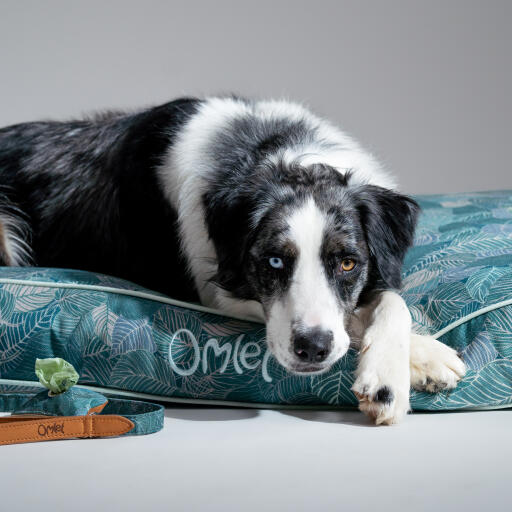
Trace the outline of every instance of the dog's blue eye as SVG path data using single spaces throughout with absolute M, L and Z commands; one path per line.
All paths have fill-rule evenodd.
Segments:
M 275 269 L 282 269 L 284 266 L 284 264 L 281 258 L 277 257 L 272 257 L 268 259 L 270 266 Z

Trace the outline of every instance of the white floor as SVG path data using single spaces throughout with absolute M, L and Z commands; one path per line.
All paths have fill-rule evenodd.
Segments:
M 372 427 L 359 412 L 286 412 L 215 408 L 180 408 L 167 408 L 164 431 L 154 435 L 113 439 L 77 440 L 0 447 L 0 509 L 8 512 L 31 510 L 60 512 L 99 511 L 205 510 L 236 511 L 364 510 L 449 511 L 499 511 L 512 509 L 512 410 L 499 411 L 410 415 L 402 425 L 391 427 Z

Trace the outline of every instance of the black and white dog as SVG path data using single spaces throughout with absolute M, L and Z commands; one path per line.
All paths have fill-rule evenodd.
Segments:
M 80 121 L 27 123 L 0 129 L 0 264 L 72 267 L 123 277 L 181 300 L 198 300 L 225 313 L 264 320 L 267 327 L 267 343 L 278 361 L 293 373 L 322 372 L 345 354 L 351 341 L 359 344 L 360 358 L 353 390 L 360 402 L 360 408 L 378 423 L 397 423 L 409 409 L 409 386 L 430 391 L 454 387 L 466 369 L 454 351 L 433 338 L 411 334 L 411 317 L 399 293 L 402 260 L 412 241 L 419 207 L 412 199 L 394 191 L 395 181 L 348 135 L 296 104 L 280 101 L 251 101 L 235 98 L 183 99 L 135 113 L 110 113 Z

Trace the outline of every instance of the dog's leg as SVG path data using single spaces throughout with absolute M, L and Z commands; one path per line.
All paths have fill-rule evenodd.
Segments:
M 370 305 L 363 308 L 357 314 L 364 328 L 360 345 L 360 356 L 355 382 L 352 388 L 359 400 L 359 408 L 378 424 L 391 424 L 399 422 L 409 410 L 410 373 L 409 363 L 410 349 L 411 317 L 404 300 L 395 292 L 384 291 Z
M 422 391 L 427 391 L 433 393 L 445 389 L 451 389 L 455 387 L 460 379 L 464 376 L 466 369 L 464 364 L 457 354 L 455 350 L 429 336 L 424 336 L 412 333 L 411 337 L 410 360 L 411 386 L 416 389 Z

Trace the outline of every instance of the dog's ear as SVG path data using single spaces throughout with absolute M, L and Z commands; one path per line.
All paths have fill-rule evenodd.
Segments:
M 420 209 L 418 204 L 411 198 L 388 189 L 370 185 L 365 185 L 358 188 L 355 193 L 357 205 L 370 253 L 371 268 L 377 287 L 381 287 L 398 289 L 401 285 L 401 273 L 403 261 L 407 250 L 412 244 L 417 220 Z
M 222 197 L 218 192 L 213 190 L 203 196 L 203 204 L 205 211 L 205 218 L 209 237 L 215 248 L 218 266 L 216 275 L 211 277 L 211 281 L 220 287 L 232 293 L 238 298 L 253 299 L 251 289 L 247 279 L 247 254 L 254 231 L 250 228 L 250 215 L 252 203 L 251 199 L 240 193 L 234 193 L 227 197 Z

